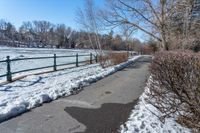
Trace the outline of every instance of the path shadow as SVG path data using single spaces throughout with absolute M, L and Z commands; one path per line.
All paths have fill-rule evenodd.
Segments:
M 26 83 L 27 82 L 31 84 L 25 85 L 0 85 L 0 88 L 2 87 L 6 87 L 4 89 L 0 89 L 0 92 L 1 91 L 12 91 L 14 90 L 9 90 L 13 87 L 18 87 L 22 88 L 25 87 L 29 87 L 39 83 L 44 84 L 44 82 L 42 82 L 42 79 L 44 78 L 40 77 L 34 81 L 23 80 L 19 80 L 19 82 Z
M 53 77 L 57 77 L 61 76 L 75 72 L 78 72 L 85 69 L 85 68 L 79 68 L 77 69 L 79 70 L 75 69 L 71 71 L 70 70 L 69 68 L 66 69 L 67 70 L 69 69 L 69 71 L 65 72 L 60 72 L 60 74 L 58 70 L 57 72 L 59 73 L 56 73 L 56 72 L 49 75 L 45 75 L 39 76 L 39 78 L 35 80 L 31 80 L 33 81 L 25 79 L 20 79 L 16 81 L 20 82 L 20 85 L 14 85 L 10 84 L 12 85 L 8 84 L 3 84 L 1 85 L 0 83 L 0 88 L 4 88 L 2 89 L 0 89 L 0 91 L 5 91 L 3 92 L 10 91 L 14 91 L 10 89 L 14 87 L 20 87 L 20 88 L 33 86 L 33 85 L 37 84 L 41 83 L 39 84 L 43 84 L 45 83 L 41 80 L 47 79 L 51 77 L 51 78 Z M 30 83 L 27 85 L 21 85 L 21 83 Z M 95 66 L 90 66 L 86 68 L 90 68 L 94 67 Z
M 68 71 L 63 73 L 62 71 L 62 73 L 58 73 L 53 75 L 48 76 L 44 76 L 44 80 L 46 78 L 52 77 L 56 77 L 68 74 L 75 72 L 78 72 L 83 70 L 86 69 L 84 66 L 86 65 L 83 65 L 83 67 L 85 68 L 74 67 L 63 69 L 64 70 L 68 70 Z M 91 68 L 95 66 L 91 66 L 87 67 L 87 68 Z M 73 68 L 74 68 L 74 70 L 69 70 Z M 57 72 L 59 72 L 58 70 Z M 76 68 L 77 68 L 77 69 L 76 70 Z
M 91 109 L 75 107 L 66 107 L 65 110 L 70 115 L 78 121 L 83 124 L 87 127 L 85 133 L 117 133 L 119 129 L 121 124 L 124 124 L 127 120 L 129 116 L 132 109 L 133 109 L 137 102 L 137 100 L 134 100 L 133 102 L 126 104 L 107 103 L 102 105 L 101 108 L 95 109 Z M 74 131 L 76 129 L 75 127 Z M 71 133 L 71 128 L 70 131 Z

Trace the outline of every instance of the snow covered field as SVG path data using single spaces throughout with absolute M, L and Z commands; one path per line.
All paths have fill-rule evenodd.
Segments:
M 68 69 L 51 73 L 39 75 L 32 75 L 9 84 L 0 86 L 0 122 L 4 121 L 14 116 L 16 116 L 29 110 L 40 105 L 45 102 L 49 102 L 58 98 L 62 96 L 67 96 L 72 94 L 78 88 L 85 86 L 117 71 L 128 65 L 130 63 L 141 56 L 136 56 L 126 62 L 115 66 L 109 67 L 104 69 L 97 64 L 89 65 L 71 69 Z
M 150 90 L 146 87 L 144 92 L 140 97 L 139 102 L 132 111 L 132 112 L 127 122 L 123 125 L 121 125 L 121 133 L 190 133 L 192 132 L 190 129 L 183 127 L 179 124 L 176 122 L 174 117 L 166 118 L 165 123 L 162 123 L 157 116 L 159 116 L 161 115 L 161 112 L 160 112 L 152 105 L 146 102 L 145 99 L 148 98 L 148 90 Z M 157 115 L 156 117 L 155 114 Z
M 85 55 L 85 54 L 89 55 L 90 51 L 91 53 L 95 53 L 93 51 L 89 50 L 83 50 L 65 49 L 50 49 L 24 48 L 18 48 L 4 47 L 0 47 L 0 61 L 6 59 L 6 56 L 10 56 L 11 59 L 25 58 L 32 57 L 50 57 L 54 55 L 55 54 L 58 56 L 63 56 L 76 55 L 76 53 L 80 54 L 81 55 Z M 11 71 L 14 72 L 22 70 L 34 68 L 39 67 L 49 66 L 53 66 L 53 58 L 49 59 L 31 60 L 25 60 L 27 61 L 21 60 L 23 61 L 17 61 L 11 62 Z M 66 63 L 75 62 L 77 58 L 73 57 L 69 57 L 67 58 L 58 58 L 57 60 L 57 64 L 62 64 Z M 6 63 L 0 63 L 0 75 L 2 75 L 6 74 Z M 27 72 L 19 74 L 18 73 L 17 76 L 21 75 L 25 74 L 29 74 L 35 72 L 42 71 L 44 70 L 36 70 L 38 71 Z M 90 58 L 86 56 L 84 57 L 79 57 L 79 61 L 87 60 Z M 0 81 L 5 81 L 5 78 L 0 78 Z M 47 68 L 49 69 L 44 69 L 47 70 L 53 70 L 53 68 Z M 16 75 L 12 75 L 15 76 L 16 76 Z

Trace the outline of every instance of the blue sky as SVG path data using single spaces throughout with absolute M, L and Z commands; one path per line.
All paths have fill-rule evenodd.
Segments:
M 77 7 L 78 8 L 82 8 L 84 6 L 85 0 L 0 0 L 0 19 L 5 19 L 5 20 L 10 22 L 16 26 L 17 28 L 25 21 L 41 20 L 45 20 L 51 22 L 55 24 L 66 24 L 66 26 L 69 26 L 76 30 L 79 30 L 79 26 L 75 20 Z M 96 7 L 100 7 L 104 6 L 105 0 L 94 0 Z M 137 32 L 134 36 L 139 39 L 143 41 L 144 40 L 144 36 L 141 32 Z
M 82 7 L 84 4 L 84 0 L 0 0 L 0 18 L 9 21 L 15 25 L 17 27 L 19 27 L 22 23 L 24 21 L 42 20 L 46 20 L 56 24 L 57 23 L 63 23 L 75 29 L 78 29 L 77 24 L 75 21 L 76 11 L 78 7 Z M 105 5 L 104 4 L 104 0 L 95 0 L 95 4 L 99 6 Z

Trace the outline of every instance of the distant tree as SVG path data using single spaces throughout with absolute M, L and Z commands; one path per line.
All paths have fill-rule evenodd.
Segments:
M 114 32 L 115 31 L 111 30 L 108 35 L 106 39 L 106 46 L 109 48 L 111 48 L 112 44 L 113 36 Z
M 0 19 L 0 38 L 1 40 L 5 39 L 5 35 L 6 23 L 8 22 L 4 21 L 6 20 Z
M 69 42 L 68 37 L 71 32 L 71 30 L 69 27 L 68 30 L 64 24 L 60 24 L 56 26 L 56 30 L 55 31 L 57 35 L 58 43 L 58 47 L 61 48 L 69 48 L 68 44 Z
M 117 34 L 113 39 L 112 45 L 112 49 L 115 50 L 120 50 L 122 44 L 122 40 L 121 36 Z
M 131 46 L 134 51 L 139 52 L 140 50 L 140 46 L 143 45 L 140 40 L 135 38 L 135 39 L 132 40 L 132 42 Z
M 107 34 L 99 34 L 99 28 L 96 29 L 97 23 L 96 17 L 95 20 L 96 23 L 92 27 L 88 27 L 88 31 L 84 30 L 78 31 L 76 31 L 68 27 L 67 28 L 65 24 L 59 24 L 55 25 L 47 21 L 31 21 L 23 22 L 21 26 L 17 29 L 11 23 L 4 20 L 0 20 L 0 42 L 4 41 L 5 42 L 1 44 L 11 45 L 10 46 L 40 47 L 44 47 L 69 48 L 91 48 L 96 50 L 97 48 L 97 54 L 103 54 L 101 50 L 103 49 L 116 50 L 125 50 L 127 47 L 127 41 L 120 35 L 114 35 L 114 33 L 112 30 Z M 87 8 L 89 10 L 84 14 L 88 13 L 88 15 L 90 15 L 89 11 L 95 7 L 91 7 L 90 2 Z M 130 38 L 128 41 L 129 46 L 133 48 L 134 40 L 133 42 Z M 93 21 L 89 21 L 88 24 L 91 24 L 94 20 Z M 94 13 L 96 14 L 96 10 Z M 93 16 L 88 16 L 91 17 Z
M 158 51 L 158 44 L 157 46 L 158 42 L 157 43 L 154 39 L 150 38 L 148 42 L 147 43 L 147 44 L 153 53 L 156 53 L 154 52 Z
M 33 30 L 33 24 L 29 21 L 27 22 L 22 22 L 24 23 L 20 26 L 19 31 L 20 36 L 19 41 L 24 43 L 28 44 L 28 47 L 30 47 L 31 43 L 33 43 L 35 41 L 36 37 L 35 35 L 36 35 Z
M 43 45 L 44 46 L 48 44 L 49 42 L 48 43 L 48 38 L 49 32 L 52 26 L 52 24 L 50 22 L 46 21 L 33 21 L 34 27 L 33 29 L 35 33 L 39 36 L 39 40 Z
M 11 22 L 7 22 L 4 20 L 0 20 L 0 29 L 1 39 L 5 40 L 9 40 L 14 41 L 16 37 L 17 32 L 15 26 L 10 23 Z

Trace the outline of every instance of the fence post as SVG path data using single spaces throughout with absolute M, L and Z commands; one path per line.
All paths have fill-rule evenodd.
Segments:
M 92 53 L 90 53 L 90 64 L 92 64 Z
M 76 67 L 78 67 L 78 52 L 76 55 Z
M 96 54 L 95 58 L 96 64 L 98 61 L 98 56 Z
M 54 67 L 53 65 L 54 71 L 57 71 L 56 58 L 56 54 L 54 54 Z
M 10 56 L 5 57 L 7 58 L 6 63 L 7 61 L 7 80 L 8 82 L 12 82 L 12 76 L 10 64 L 11 60 L 10 61 Z

